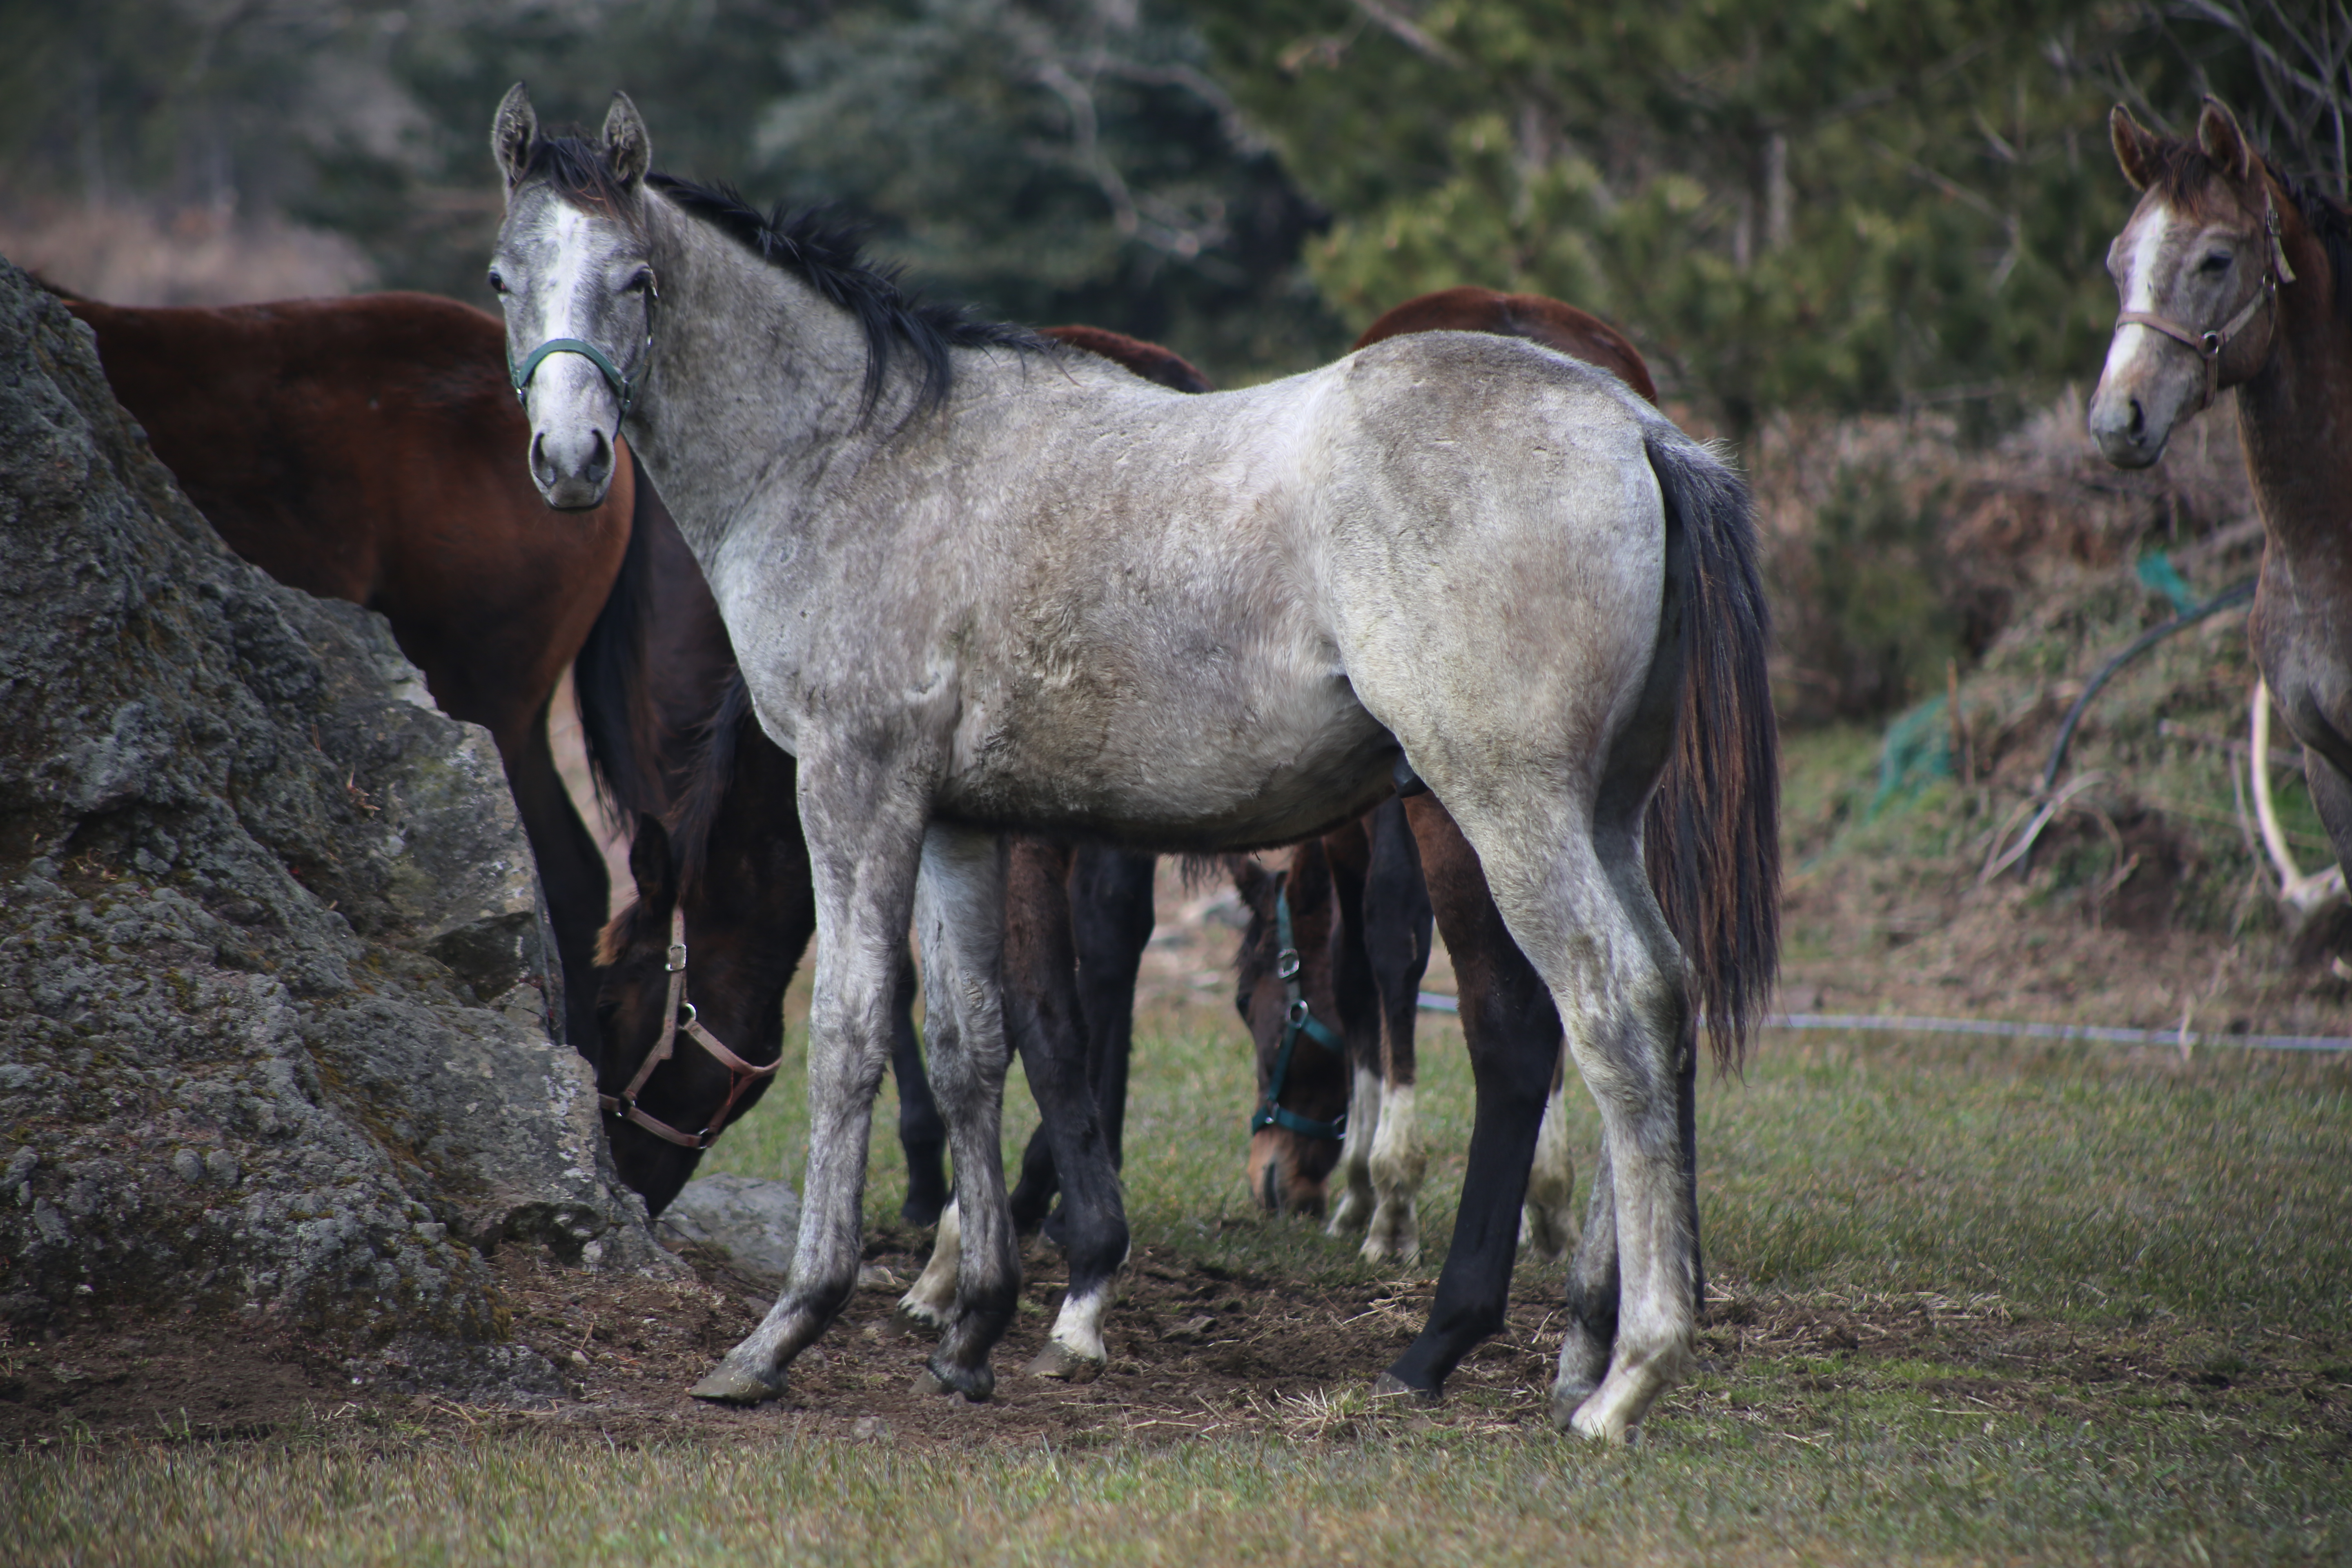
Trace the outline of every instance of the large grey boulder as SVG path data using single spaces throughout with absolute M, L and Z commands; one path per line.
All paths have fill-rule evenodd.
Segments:
M 796 1247 L 801 1207 L 797 1193 L 788 1181 L 720 1174 L 688 1182 L 658 1217 L 657 1230 L 664 1242 L 684 1250 L 698 1249 L 752 1283 L 771 1290 L 782 1289 Z
M 29 1324 L 87 1312 L 212 1314 L 337 1350 L 363 1376 L 489 1393 L 555 1393 L 552 1369 L 507 1339 L 507 1313 L 483 1255 L 505 1243 L 544 1245 L 572 1263 L 676 1270 L 608 1164 L 586 1065 L 550 1034 L 561 989 L 526 843 L 488 733 L 439 715 L 376 616 L 280 587 L 231 556 L 178 491 L 106 387 L 86 330 L 14 268 L 0 260 L 0 1319 Z

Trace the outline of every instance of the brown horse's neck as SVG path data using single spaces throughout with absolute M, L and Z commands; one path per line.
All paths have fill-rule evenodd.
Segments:
M 2338 292 L 2348 281 L 2336 277 L 2328 252 L 2283 191 L 2273 190 L 2284 247 L 2296 279 L 2276 290 L 2272 349 L 2263 371 L 2238 387 L 2238 429 L 2275 567 L 2301 575 L 2297 569 L 2323 569 L 2335 577 L 2352 571 L 2352 323 L 2338 306 Z

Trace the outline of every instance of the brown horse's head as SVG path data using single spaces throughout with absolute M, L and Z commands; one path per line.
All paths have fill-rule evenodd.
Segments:
M 1272 1102 L 1311 1122 L 1336 1123 L 1349 1108 L 1351 1086 L 1347 1058 L 1306 1033 L 1296 1033 L 1277 1096 L 1274 1078 L 1292 1006 L 1292 985 L 1284 978 L 1277 900 L 1288 905 L 1292 942 L 1298 957 L 1295 988 L 1311 1014 L 1336 1033 L 1341 1030 L 1336 981 L 1342 958 L 1343 920 L 1338 890 L 1320 839 L 1296 847 L 1287 873 L 1271 873 L 1249 859 L 1236 862 L 1234 881 L 1250 916 L 1238 952 L 1236 1005 L 1252 1036 L 1256 1063 L 1256 1108 Z M 1276 1125 L 1253 1131 L 1248 1159 L 1248 1181 L 1255 1198 L 1269 1210 L 1319 1215 L 1326 1205 L 1325 1183 L 1341 1151 L 1339 1139 L 1310 1136 Z
M 608 924 L 598 943 L 599 1093 L 623 1100 L 662 1036 L 670 1004 L 675 914 L 684 911 L 680 1008 L 740 1060 L 764 1068 L 782 1054 L 782 999 L 814 922 L 809 866 L 793 801 L 793 762 L 759 732 L 738 685 L 719 711 L 732 744 L 706 746 L 698 787 L 681 808 L 675 836 L 652 816 L 640 816 L 629 860 L 639 897 Z M 757 1102 L 769 1079 L 746 1080 L 688 1031 L 677 1031 L 670 1056 L 645 1078 L 634 1101 L 646 1117 L 688 1137 L 722 1129 Z M 657 1213 L 677 1194 L 698 1163 L 700 1149 L 684 1146 L 608 1105 L 603 1119 L 619 1176 Z
M 2278 225 L 2294 216 L 2293 202 L 2280 200 L 2266 165 L 2223 104 L 2208 98 L 2193 142 L 2168 139 L 2139 126 L 2121 105 L 2110 115 L 2112 142 L 2124 174 L 2142 195 L 2130 219 L 2110 247 L 2107 261 L 2122 306 L 2103 373 L 2089 409 L 2089 430 L 2108 461 L 2123 468 L 2141 468 L 2157 461 L 2177 425 L 2207 405 L 2218 390 L 2254 377 L 2271 356 L 2277 324 L 2273 293 L 2286 273 Z

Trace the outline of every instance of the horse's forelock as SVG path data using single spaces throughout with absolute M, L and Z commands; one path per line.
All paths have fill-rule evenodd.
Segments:
M 638 940 L 641 927 L 645 924 L 645 907 L 642 900 L 633 900 L 599 930 L 593 952 L 593 962 L 598 968 L 609 969 L 620 963 Z
M 518 184 L 541 179 L 571 204 L 607 215 L 635 232 L 642 230 L 642 215 L 630 189 L 614 174 L 601 146 L 580 134 L 541 135 L 531 146 Z

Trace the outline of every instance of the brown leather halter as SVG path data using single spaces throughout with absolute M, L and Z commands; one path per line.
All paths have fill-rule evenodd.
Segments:
M 698 1151 L 708 1149 L 723 1128 L 735 1104 L 749 1087 L 776 1073 L 782 1060 L 759 1067 L 744 1061 L 699 1023 L 694 1005 L 684 997 L 687 958 L 683 910 L 674 907 L 666 965 L 669 974 L 663 1030 L 658 1041 L 621 1095 L 599 1094 L 603 1110 L 678 1146 Z M 681 1029 L 730 1071 L 730 1086 L 724 1100 L 700 1133 L 685 1133 L 644 1111 L 635 1101 L 655 1068 L 670 1058 Z
M 2244 306 L 2219 330 L 2198 332 L 2151 312 L 2124 310 L 2117 315 L 2116 328 L 2136 323 L 2174 340 L 2200 356 L 2205 371 L 2205 388 L 2198 411 L 2210 407 L 2217 396 L 2220 359 L 2230 342 L 2267 303 L 2274 309 L 2278 285 L 2294 282 L 2296 277 L 2284 256 L 2273 199 L 2265 178 L 2263 227 L 2267 242 L 2264 270 L 2259 289 Z

